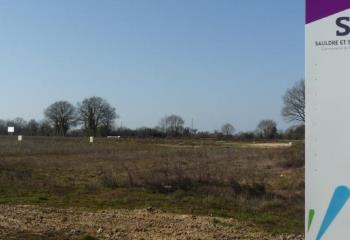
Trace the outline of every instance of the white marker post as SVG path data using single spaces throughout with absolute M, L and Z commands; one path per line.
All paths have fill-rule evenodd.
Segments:
M 350 128 L 350 0 L 306 0 L 307 4 L 306 23 L 306 222 L 306 240 L 332 240 L 349 239 L 350 233 L 350 160 L 349 142 Z
M 19 135 L 18 137 L 18 141 L 21 142 L 22 142 L 23 138 L 22 135 Z
M 95 142 L 94 141 L 94 137 L 92 136 L 90 136 L 89 141 L 91 143 Z

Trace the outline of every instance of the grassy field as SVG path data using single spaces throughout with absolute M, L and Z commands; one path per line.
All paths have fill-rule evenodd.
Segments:
M 114 140 L 98 139 L 91 145 L 86 138 L 65 138 L 25 137 L 23 142 L 17 142 L 15 137 L 0 137 L 0 204 L 31 204 L 55 207 L 76 207 L 85 208 L 93 211 L 108 208 L 139 209 L 158 209 L 166 212 L 225 217 L 232 217 L 240 221 L 251 223 L 264 230 L 274 233 L 303 233 L 304 226 L 304 143 L 295 141 L 290 148 L 287 144 L 271 145 L 242 143 L 230 141 L 205 140 L 153 139 L 123 139 L 118 142 Z

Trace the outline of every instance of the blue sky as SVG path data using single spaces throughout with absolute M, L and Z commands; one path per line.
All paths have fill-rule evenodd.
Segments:
M 223 123 L 230 122 L 239 130 L 255 129 L 259 119 L 270 118 L 276 120 L 281 128 L 285 128 L 291 124 L 284 122 L 280 114 L 282 103 L 281 98 L 287 88 L 292 86 L 294 82 L 304 77 L 304 1 L 248 0 L 91 0 L 59 0 L 53 1 L 0 0 L 0 110 L 0 118 L 6 119 L 21 116 L 25 118 L 43 118 L 43 109 L 56 100 L 66 100 L 76 103 L 89 96 L 102 96 L 117 108 L 124 125 L 132 128 L 144 126 L 154 127 L 164 115 L 175 113 L 181 115 L 189 126 L 192 118 L 196 128 L 203 130 L 219 129 Z

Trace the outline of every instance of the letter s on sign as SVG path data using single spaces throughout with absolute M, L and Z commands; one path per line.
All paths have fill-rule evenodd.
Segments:
M 350 17 L 341 17 L 336 20 L 336 25 L 344 30 L 342 31 L 339 30 L 336 32 L 337 36 L 345 36 L 349 34 L 350 32 L 350 26 L 345 24 L 344 22 L 347 21 L 345 22 L 350 22 Z

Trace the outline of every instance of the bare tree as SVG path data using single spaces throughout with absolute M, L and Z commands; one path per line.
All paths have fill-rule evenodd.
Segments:
M 168 116 L 166 116 L 162 118 L 159 122 L 159 127 L 158 127 L 160 131 L 163 131 L 161 132 L 166 133 L 168 128 L 167 124 L 167 120 Z
M 27 134 L 32 136 L 36 136 L 38 134 L 39 130 L 39 123 L 34 119 L 32 119 L 28 122 L 27 127 Z
M 228 123 L 224 124 L 221 128 L 222 135 L 223 134 L 227 136 L 230 136 L 234 134 L 235 130 L 234 126 L 232 124 Z
M 108 104 L 105 105 L 104 112 L 104 113 L 101 120 L 102 125 L 101 130 L 102 130 L 104 135 L 108 135 L 112 132 L 114 124 L 115 124 L 115 119 L 119 118 L 119 116 L 116 112 L 116 109 Z
M 174 115 L 167 116 L 161 119 L 160 124 L 159 124 L 161 129 L 167 134 L 169 134 L 173 136 L 177 136 L 183 131 L 185 122 L 182 117 L 172 114 Z
M 54 134 L 54 130 L 51 125 L 51 124 L 48 120 L 44 120 L 39 123 L 39 135 L 44 136 L 50 136 Z
M 296 83 L 292 88 L 287 90 L 284 96 L 283 95 L 284 106 L 282 110 L 282 116 L 288 121 L 295 121 L 303 123 L 305 122 L 305 82 L 306 81 L 302 80 Z
M 85 129 L 89 135 L 97 136 L 99 129 L 104 128 L 110 129 L 115 120 L 118 116 L 116 113 L 116 109 L 111 106 L 107 101 L 99 97 L 92 97 L 84 100 L 83 102 L 78 104 L 79 119 L 84 125 Z
M 264 120 L 260 121 L 257 127 L 257 133 L 262 137 L 268 139 L 272 139 L 276 137 L 277 133 L 277 125 L 275 121 L 267 119 L 268 120 Z
M 5 120 L 0 119 L 0 134 L 3 135 L 7 134 L 7 124 Z
M 56 132 L 57 135 L 65 136 L 67 132 L 76 122 L 76 110 L 74 106 L 70 103 L 66 101 L 58 101 L 49 106 L 44 112 L 46 118 L 54 128 Z

